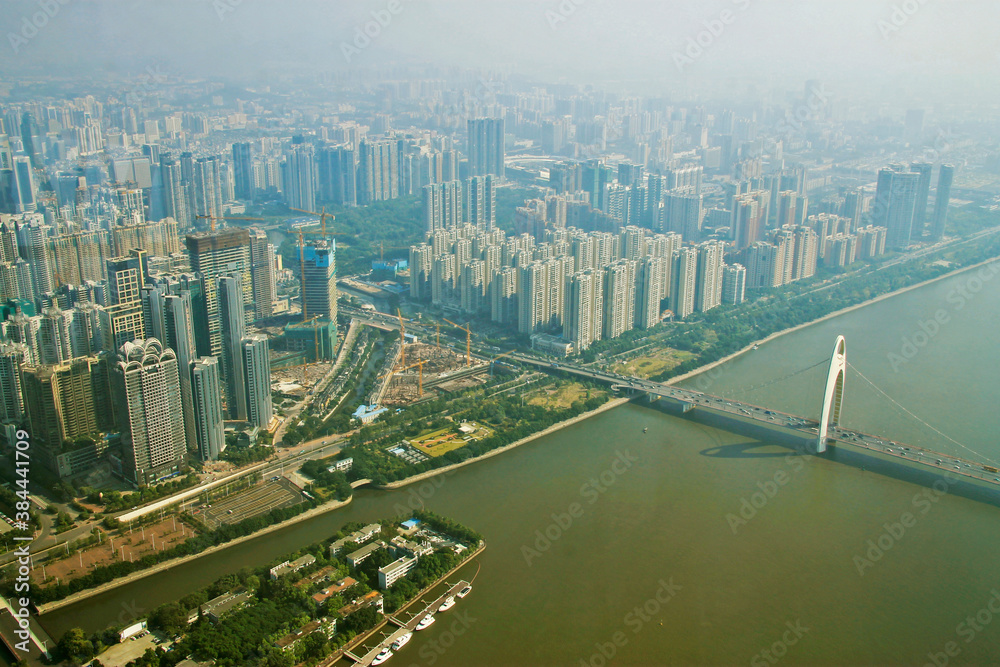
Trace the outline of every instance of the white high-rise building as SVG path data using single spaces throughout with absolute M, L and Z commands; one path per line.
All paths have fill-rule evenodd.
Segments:
M 248 416 L 247 420 L 251 425 L 263 428 L 267 427 L 273 416 L 273 406 L 271 398 L 271 382 L 268 337 L 262 334 L 255 334 L 245 338 L 242 342 L 244 377 L 244 383 L 246 394 L 245 400 L 248 410 Z
M 635 312 L 635 285 L 636 263 L 625 259 L 621 259 L 609 265 L 604 271 L 603 300 L 603 326 L 602 337 L 608 339 L 619 336 L 633 328 Z
M 186 452 L 186 443 L 183 419 L 178 418 L 182 411 L 179 377 L 176 355 L 172 350 L 163 347 L 160 341 L 151 338 L 124 343 L 119 352 L 119 359 L 112 372 L 112 386 L 114 399 L 118 402 L 118 409 L 124 454 L 123 473 L 134 484 L 149 484 L 181 470 Z
M 722 283 L 725 246 L 722 242 L 712 241 L 701 244 L 698 248 L 698 260 L 695 302 L 695 309 L 699 312 L 706 312 L 720 305 L 722 293 Z
M 670 303 L 675 317 L 679 319 L 686 317 L 695 311 L 695 297 L 697 281 L 697 270 L 698 250 L 692 247 L 682 247 L 674 256 Z
M 601 340 L 603 320 L 603 279 L 601 271 L 588 268 L 573 275 L 567 281 L 565 310 L 563 328 L 563 338 L 573 343 L 575 352 L 585 351 L 595 342 Z

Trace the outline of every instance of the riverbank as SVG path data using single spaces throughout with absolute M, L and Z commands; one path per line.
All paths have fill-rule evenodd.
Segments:
M 255 532 L 209 548 L 199 553 L 180 557 L 159 563 L 153 566 L 110 581 L 93 588 L 83 590 L 59 600 L 39 605 L 36 610 L 39 616 L 111 590 L 213 553 L 265 535 L 345 506 L 352 502 L 353 496 L 343 501 L 332 501 L 316 507 L 284 521 Z
M 749 344 L 736 352 L 676 377 L 669 379 L 666 383 L 672 385 L 705 373 L 760 346 L 779 338 L 814 325 L 875 304 L 885 300 L 934 283 L 992 264 L 1000 262 L 1000 257 L 995 257 L 972 265 L 951 271 L 940 276 L 880 295 L 872 299 L 832 312 L 827 315 L 799 325 L 773 333 L 765 338 Z
M 628 398 L 614 399 L 595 409 L 552 425 L 534 434 L 528 436 L 503 447 L 492 450 L 480 456 L 447 466 L 412 476 L 388 484 L 371 487 L 383 490 L 394 490 L 430 478 L 449 473 L 467 465 L 481 461 L 503 453 L 539 438 L 567 427 L 628 402 Z

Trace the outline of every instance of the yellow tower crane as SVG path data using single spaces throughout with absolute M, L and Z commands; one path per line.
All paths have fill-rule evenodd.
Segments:
M 446 318 L 444 318 L 446 322 L 459 329 L 465 332 L 467 337 L 466 348 L 467 367 L 471 367 L 471 332 L 468 326 L 469 323 L 464 327 L 454 323 Z

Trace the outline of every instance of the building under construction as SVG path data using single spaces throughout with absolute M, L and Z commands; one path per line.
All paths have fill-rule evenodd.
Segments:
M 466 356 L 450 348 L 420 343 L 410 343 L 405 346 L 405 370 L 394 373 L 382 399 L 384 405 L 400 406 L 435 397 L 439 391 L 454 391 L 472 387 L 483 382 L 481 375 L 488 370 L 488 364 L 480 360 L 472 359 L 472 366 L 468 365 Z

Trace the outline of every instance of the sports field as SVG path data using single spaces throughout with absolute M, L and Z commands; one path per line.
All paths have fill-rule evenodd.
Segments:
M 475 422 L 464 422 L 463 424 L 437 430 L 409 441 L 412 446 L 431 457 L 437 457 L 464 446 L 470 442 L 483 439 L 492 435 L 492 430 Z M 470 432 L 463 432 L 459 427 L 464 427 Z

